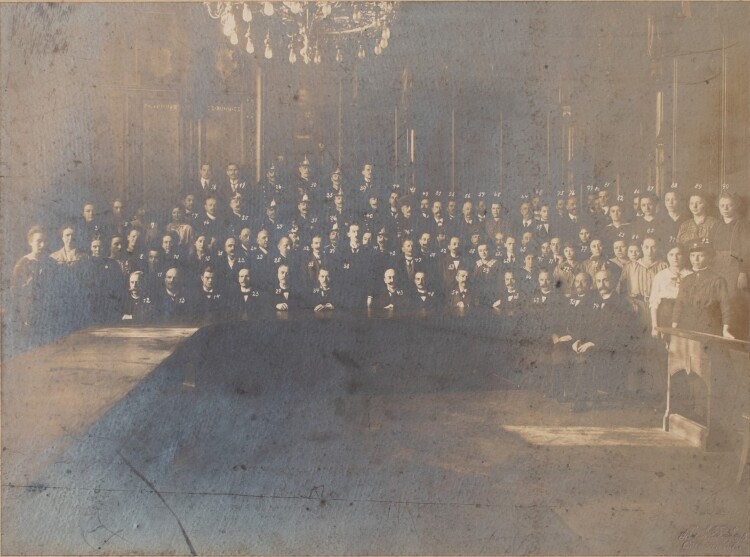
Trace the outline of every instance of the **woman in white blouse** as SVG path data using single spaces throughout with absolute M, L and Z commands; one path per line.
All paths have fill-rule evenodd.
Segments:
M 683 247 L 676 245 L 667 252 L 667 259 L 668 267 L 660 271 L 654 276 L 649 301 L 652 327 L 651 334 L 653 338 L 660 338 L 656 327 L 669 327 L 672 322 L 672 312 L 682 278 L 692 273 L 692 271 L 683 267 L 684 255 Z

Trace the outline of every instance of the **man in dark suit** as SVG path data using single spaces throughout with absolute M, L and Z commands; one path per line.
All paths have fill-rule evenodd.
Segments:
M 443 293 L 450 293 L 455 286 L 456 276 L 457 271 L 461 269 L 468 270 L 470 266 L 460 251 L 461 240 L 457 235 L 450 238 L 448 245 L 448 253 L 443 256 L 439 262 L 440 276 L 442 280 Z
M 233 290 L 230 297 L 233 301 L 231 309 L 237 319 L 246 320 L 267 314 L 267 309 L 268 303 L 266 299 L 266 294 L 252 286 L 251 274 L 251 270 L 247 268 L 241 268 L 238 274 L 238 281 L 239 289 Z
M 177 267 L 173 265 L 165 269 L 164 275 L 163 284 L 154 297 L 154 319 L 158 322 L 169 322 L 180 321 L 186 317 L 187 297 L 183 290 L 181 278 L 181 270 Z
M 322 268 L 318 270 L 317 285 L 308 294 L 306 302 L 306 307 L 310 308 L 315 312 L 328 312 L 339 309 L 344 306 L 343 302 L 340 296 L 331 286 L 331 275 L 328 269 Z
M 432 311 L 438 308 L 440 304 L 440 295 L 434 290 L 428 288 L 428 277 L 424 271 L 416 271 L 414 279 L 414 287 L 411 293 L 411 305 L 412 309 L 428 311 Z
M 195 198 L 200 202 L 211 196 L 215 196 L 219 193 L 217 184 L 212 180 L 212 170 L 210 164 L 204 163 L 200 166 L 199 173 L 199 178 L 197 182 L 189 191 L 194 194 Z
M 271 294 L 271 307 L 277 311 L 285 313 L 291 310 L 293 311 L 299 308 L 300 305 L 299 294 L 291 288 L 289 269 L 286 265 L 280 265 L 277 270 L 277 280 L 276 285 Z
M 195 319 L 213 321 L 222 317 L 226 307 L 226 297 L 216 289 L 214 284 L 215 280 L 214 268 L 207 266 L 203 268 L 200 277 L 201 285 L 191 298 L 190 303 L 191 313 Z
M 396 272 L 394 268 L 390 268 L 385 270 L 383 277 L 385 288 L 374 300 L 373 305 L 374 309 L 384 309 L 397 310 L 404 309 L 408 304 L 408 300 L 403 290 L 397 288 L 396 277 Z
M 455 278 L 456 286 L 451 292 L 449 298 L 449 307 L 464 310 L 478 305 L 478 301 L 472 289 L 470 290 L 468 282 L 469 274 L 467 270 L 463 269 L 459 269 L 456 273 Z

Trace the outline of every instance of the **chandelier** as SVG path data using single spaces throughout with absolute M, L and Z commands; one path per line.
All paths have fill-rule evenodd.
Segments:
M 356 44 L 356 57 L 363 60 L 370 48 L 378 56 L 387 48 L 390 35 L 390 26 L 394 18 L 396 1 L 361 2 L 317 0 L 292 2 L 205 2 L 210 18 L 220 20 L 223 33 L 233 47 L 240 43 L 240 34 L 244 29 L 245 49 L 249 55 L 254 53 L 258 39 L 262 36 L 263 56 L 270 61 L 274 56 L 274 49 L 281 48 L 288 52 L 288 61 L 293 64 L 300 58 L 305 64 L 320 64 L 325 57 L 340 63 L 344 61 L 347 48 L 353 51 Z

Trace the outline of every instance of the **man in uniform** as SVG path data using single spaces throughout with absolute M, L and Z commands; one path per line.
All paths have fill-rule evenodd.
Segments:
M 344 201 L 344 197 L 342 192 L 337 192 L 333 197 L 333 205 L 330 209 L 327 218 L 327 226 L 337 225 L 339 229 L 344 230 L 348 229 L 349 225 L 353 220 L 352 216 L 346 208 L 345 210 Z
M 309 204 L 310 213 L 316 217 L 319 215 L 321 207 L 320 191 L 317 183 L 312 177 L 310 162 L 306 155 L 298 168 L 298 175 L 296 178 L 296 197 L 298 202 L 306 198 Z
M 236 193 L 231 195 L 229 206 L 230 211 L 228 217 L 227 235 L 237 237 L 242 229 L 243 228 L 248 226 L 251 218 L 250 215 L 245 213 L 244 210 L 243 193 Z
M 334 196 L 338 193 L 344 193 L 343 188 L 342 172 L 338 166 L 331 175 L 331 182 L 328 188 L 325 193 L 325 198 L 326 204 L 330 206 L 331 203 L 333 203 Z
M 273 241 L 281 235 L 285 225 L 277 210 L 278 203 L 275 199 L 271 199 L 268 203 L 265 210 L 265 216 L 260 227 L 266 230 L 271 240 Z M 290 217 L 293 212 L 289 213 L 287 208 L 281 207 L 281 212 L 286 212 Z
M 277 174 L 275 165 L 271 164 L 268 168 L 265 175 L 265 180 L 261 180 L 260 187 L 266 204 L 270 203 L 273 198 L 279 203 L 286 201 L 289 197 L 287 190 L 277 179 Z

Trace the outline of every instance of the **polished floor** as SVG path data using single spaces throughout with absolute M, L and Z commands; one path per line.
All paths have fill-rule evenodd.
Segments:
M 749 554 L 748 482 L 736 485 L 737 452 L 704 452 L 660 430 L 663 407 L 659 401 L 609 402 L 583 414 L 539 394 L 534 378 L 545 371 L 528 363 L 519 367 L 521 350 L 511 336 L 446 324 L 370 320 L 236 323 L 193 329 L 120 328 L 83 331 L 5 362 L 2 378 L 2 554 L 495 554 L 576 555 Z

